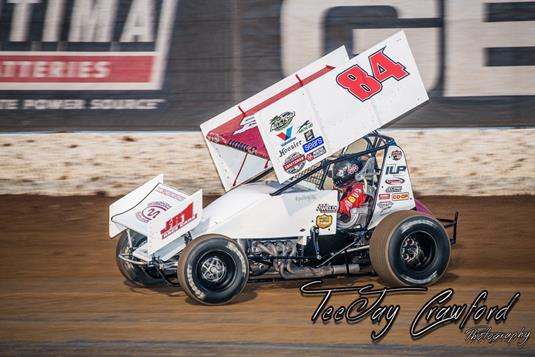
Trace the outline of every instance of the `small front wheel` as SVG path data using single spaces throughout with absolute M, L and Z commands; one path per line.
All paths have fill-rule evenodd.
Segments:
M 382 280 L 389 284 L 396 286 L 425 286 L 430 285 L 438 281 L 446 271 L 450 260 L 450 242 L 447 234 L 442 224 L 431 216 L 413 211 L 399 211 L 391 214 L 382 220 L 375 229 L 370 240 L 370 257 L 373 268 Z
M 234 240 L 220 236 L 209 236 L 196 239 L 189 243 L 180 255 L 177 273 L 180 285 L 189 297 L 202 304 L 215 305 L 228 303 L 242 292 L 248 280 L 249 270 L 247 257 L 240 246 Z

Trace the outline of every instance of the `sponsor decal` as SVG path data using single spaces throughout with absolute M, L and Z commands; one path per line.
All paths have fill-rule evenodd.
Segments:
M 377 206 L 381 209 L 379 213 L 381 217 L 385 215 L 388 214 L 388 213 L 394 204 L 392 201 L 382 201 L 377 204 Z
M 308 195 L 299 196 L 295 196 L 295 201 L 298 202 L 316 201 L 319 198 L 315 195 L 311 195 L 307 194 Z
M 392 150 L 391 156 L 393 160 L 397 161 L 401 159 L 402 157 L 402 151 L 400 150 L 394 150 L 393 152 Z
M 240 122 L 240 129 L 239 129 L 232 134 L 234 135 L 239 134 L 254 128 L 257 127 L 257 124 L 255 119 L 254 116 L 250 116 L 245 118 Z
M 390 194 L 379 194 L 379 200 L 390 200 Z
M 322 203 L 317 206 L 316 211 L 323 213 L 336 213 L 338 209 L 339 208 L 335 205 L 328 204 L 326 203 Z
M 397 175 L 401 174 L 406 173 L 407 169 L 407 167 L 406 166 L 389 165 L 386 169 L 386 175 Z
M 160 231 L 163 240 L 167 237 L 185 226 L 197 218 L 197 214 L 193 214 L 193 201 L 182 211 L 166 222 L 166 227 Z
M 316 224 L 319 228 L 324 229 L 325 229 L 331 226 L 333 222 L 333 218 L 331 215 L 323 214 L 322 215 L 318 215 L 316 218 Z
M 304 137 L 305 135 L 305 139 L 307 142 L 313 139 L 314 139 L 315 136 L 314 135 L 313 130 L 307 130 L 309 131 L 305 132 Z
M 402 178 L 398 177 L 394 177 L 394 178 L 384 180 L 387 185 L 400 185 L 404 183 L 406 181 Z
M 392 207 L 393 206 L 393 202 L 391 201 L 386 201 L 384 202 L 380 202 L 376 205 L 380 208 L 384 210 Z
M 183 201 L 185 197 L 178 194 L 161 186 L 162 185 L 158 185 L 155 191 L 162 194 L 175 199 L 178 201 Z
M 393 201 L 397 201 L 408 200 L 409 198 L 409 193 L 407 192 L 401 192 L 403 193 L 398 193 L 392 194 L 392 199 Z
M 305 157 L 304 155 L 297 152 L 291 154 L 285 161 L 283 168 L 287 173 L 291 174 L 295 174 L 302 170 L 305 165 Z
M 313 127 L 313 124 L 308 120 L 306 120 L 298 129 L 298 133 L 302 133 L 307 130 Z
M 397 193 L 401 192 L 402 188 L 402 186 L 395 186 L 391 187 L 387 187 L 386 190 L 387 193 Z
M 320 136 L 304 144 L 303 147 L 304 152 L 306 153 L 318 147 L 323 145 L 324 143 L 322 136 Z
M 4 11 L 2 31 L 6 30 L 0 55 L 0 81 L 3 90 L 34 90 L 38 89 L 51 90 L 152 90 L 161 89 L 170 45 L 178 0 L 120 2 L 120 12 L 117 8 L 119 1 L 57 1 L 19 0 L 0 2 L 12 7 L 11 12 Z M 144 50 L 132 51 L 132 44 Z
M 217 144 L 218 143 L 219 143 L 223 140 L 221 136 L 217 133 L 215 133 L 211 131 L 211 132 L 208 133 L 207 138 L 208 140 L 213 142 Z
M 270 131 L 278 131 L 282 130 L 287 127 L 292 121 L 295 116 L 295 112 L 286 112 L 282 114 L 274 117 L 270 122 L 271 126 Z
M 297 148 L 301 146 L 302 140 L 291 143 L 293 142 L 291 141 L 287 143 L 291 145 L 289 145 L 282 147 L 283 148 L 279 150 L 279 157 L 281 158 L 292 151 Z
M 285 142 L 289 140 L 292 136 L 292 131 L 293 127 L 288 127 L 285 132 L 278 133 L 276 136 Z
M 322 156 L 322 155 L 326 154 L 326 150 L 324 146 L 322 146 L 317 149 L 311 152 L 306 155 L 306 160 L 308 161 L 312 161 L 317 158 Z
M 136 213 L 136 218 L 142 222 L 147 223 L 152 220 L 158 217 L 159 214 L 168 210 L 172 206 L 168 203 L 161 201 L 157 201 L 159 202 L 154 202 L 148 203 L 146 207 L 142 210 Z

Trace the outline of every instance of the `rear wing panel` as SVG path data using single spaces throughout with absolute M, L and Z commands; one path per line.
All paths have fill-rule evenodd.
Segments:
M 112 238 L 124 231 L 127 227 L 126 225 L 132 226 L 131 229 L 141 234 L 147 235 L 143 232 L 139 232 L 140 230 L 144 230 L 142 224 L 138 224 L 133 220 L 129 223 L 130 220 L 126 219 L 123 215 L 127 213 L 142 202 L 156 187 L 159 184 L 163 184 L 164 180 L 164 175 L 160 174 L 113 203 L 109 207 L 109 237 Z
M 111 205 L 109 209 L 109 237 L 113 237 L 127 229 L 134 231 L 147 237 L 147 244 L 142 248 L 148 260 L 155 252 L 167 246 L 197 226 L 200 222 L 202 214 L 202 190 L 197 191 L 192 196 L 164 184 L 164 175 L 158 175 Z

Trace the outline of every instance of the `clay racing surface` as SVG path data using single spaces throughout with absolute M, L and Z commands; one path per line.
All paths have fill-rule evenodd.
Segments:
M 252 284 L 236 302 L 230 305 L 213 307 L 201 306 L 188 299 L 180 289 L 168 287 L 149 290 L 133 287 L 126 283 L 115 266 L 115 242 L 107 238 L 107 207 L 114 199 L 103 197 L 0 196 L 0 265 L 0 355 L 79 355 L 195 355 L 199 356 L 240 354 L 261 356 L 288 355 L 416 354 L 442 354 L 447 353 L 491 355 L 535 354 L 533 335 L 523 348 L 505 343 L 466 343 L 464 332 L 455 324 L 447 325 L 418 340 L 411 340 L 409 327 L 419 309 L 436 293 L 447 288 L 454 288 L 455 294 L 450 304 L 470 304 L 481 290 L 488 290 L 487 306 L 505 305 L 517 290 L 522 294 L 504 324 L 489 323 L 494 331 L 535 330 L 535 229 L 532 224 L 535 213 L 535 197 L 522 196 L 502 198 L 429 197 L 422 200 L 439 216 L 450 217 L 456 207 L 461 211 L 458 243 L 453 250 L 453 257 L 446 277 L 426 293 L 388 296 L 383 304 L 400 304 L 400 313 L 388 335 L 378 344 L 371 344 L 370 332 L 383 326 L 373 325 L 368 318 L 356 324 L 327 322 L 311 324 L 310 317 L 322 298 L 301 296 L 298 282 Z M 364 277 L 357 279 L 329 279 L 324 282 L 329 286 L 380 284 L 376 277 Z M 347 305 L 355 299 L 356 295 L 339 295 L 329 301 L 334 306 Z

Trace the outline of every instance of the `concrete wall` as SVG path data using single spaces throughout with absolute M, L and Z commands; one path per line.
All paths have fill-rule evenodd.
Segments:
M 115 196 L 126 193 L 159 173 L 164 173 L 169 183 L 191 193 L 200 187 L 208 194 L 221 194 L 223 190 L 201 136 L 200 132 L 109 132 L 111 133 L 0 134 L 0 194 L 88 195 L 102 193 Z M 417 193 L 425 195 L 497 195 L 532 194 L 535 190 L 535 129 L 440 129 L 418 130 L 390 129 L 383 132 L 394 137 L 403 148 L 407 156 L 414 189 Z

